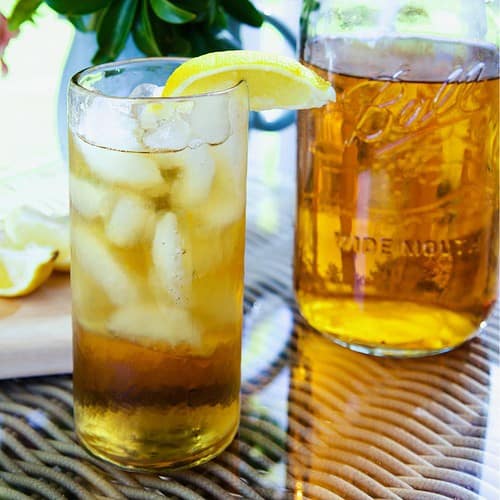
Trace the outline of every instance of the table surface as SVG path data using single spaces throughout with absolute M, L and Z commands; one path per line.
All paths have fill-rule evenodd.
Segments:
M 46 498 L 50 500 L 80 498 L 183 499 L 272 498 L 351 499 L 391 498 L 412 499 L 500 499 L 500 424 L 499 313 L 498 306 L 481 336 L 450 353 L 424 359 L 398 360 L 371 357 L 345 350 L 308 328 L 300 318 L 294 305 L 291 283 L 293 200 L 290 168 L 269 174 L 263 166 L 263 177 L 273 182 L 251 182 L 249 198 L 260 201 L 250 205 L 247 241 L 241 425 L 237 437 L 226 451 L 211 462 L 189 470 L 163 475 L 124 472 L 88 455 L 76 442 L 72 418 L 72 383 L 69 375 L 0 381 L 0 499 Z

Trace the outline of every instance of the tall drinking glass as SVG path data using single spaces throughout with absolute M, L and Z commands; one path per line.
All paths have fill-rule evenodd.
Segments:
M 377 355 L 418 356 L 448 351 L 478 333 L 498 295 L 499 180 L 498 141 L 499 105 L 499 58 L 495 3 L 487 0 L 333 0 L 303 1 L 300 58 L 333 84 L 338 100 L 322 108 L 299 112 L 298 201 L 295 253 L 295 290 L 300 311 L 310 324 L 346 347 Z
M 74 399 L 76 431 L 82 443 L 94 454 L 120 466 L 132 469 L 169 469 L 203 463 L 222 451 L 235 435 L 239 420 L 240 356 L 241 342 L 248 112 L 247 88 L 243 82 L 223 92 L 179 98 L 161 98 L 161 87 L 180 61 L 166 58 L 152 58 L 113 63 L 87 69 L 72 77 L 69 92 L 70 184 L 72 241 L 72 273 L 74 360 Z

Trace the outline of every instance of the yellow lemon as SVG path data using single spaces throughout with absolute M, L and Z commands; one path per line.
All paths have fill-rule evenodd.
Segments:
M 243 80 L 247 83 L 249 91 L 250 108 L 255 111 L 279 108 L 286 109 L 302 109 L 322 106 L 335 98 L 335 93 L 329 82 L 323 79 L 313 71 L 291 58 L 285 56 L 257 51 L 243 50 L 235 50 L 210 53 L 190 59 L 179 66 L 168 79 L 163 90 L 163 97 L 174 96 L 193 95 L 227 89 Z
M 8 214 L 4 222 L 4 230 L 9 242 L 16 247 L 21 248 L 31 243 L 52 248 L 58 251 L 58 256 L 55 263 L 55 269 L 66 271 L 70 269 L 69 217 L 65 216 L 59 217 L 46 215 L 27 207 L 21 207 Z
M 58 252 L 50 247 L 45 247 L 37 245 L 30 245 L 22 249 L 11 248 L 6 246 L 0 246 L 0 297 L 17 297 L 25 295 L 33 291 L 46 281 L 53 271 Z

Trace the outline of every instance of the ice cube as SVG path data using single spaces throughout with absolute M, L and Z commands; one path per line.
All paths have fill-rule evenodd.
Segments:
M 170 170 L 175 170 L 183 166 L 182 157 L 178 155 L 180 155 L 181 151 L 175 152 L 156 152 L 152 153 L 153 156 L 157 164 L 162 172 Z
M 238 135 L 233 134 L 222 144 L 210 147 L 215 163 L 215 172 L 211 191 L 207 199 L 195 212 L 204 226 L 211 229 L 224 227 L 234 222 L 244 215 L 246 200 L 246 158 L 247 154 L 246 139 L 246 134 Z
M 184 149 L 188 144 L 190 133 L 190 127 L 187 121 L 181 118 L 172 119 L 163 121 L 155 128 L 148 129 L 144 132 L 143 143 L 149 148 L 153 150 L 159 150 L 178 151 Z
M 244 216 L 246 200 L 246 187 L 244 179 L 238 179 L 237 176 L 242 175 L 237 171 L 237 167 L 228 166 L 222 163 L 216 165 L 212 188 L 208 197 L 193 213 L 199 220 L 202 225 L 209 229 L 223 228 L 236 221 Z
M 135 283 L 135 277 L 131 276 L 120 262 L 113 255 L 103 240 L 96 235 L 91 229 L 80 223 L 72 227 L 72 255 L 84 271 L 89 274 L 92 279 L 102 287 L 108 298 L 114 305 L 123 305 L 132 303 L 138 300 L 140 294 L 138 288 Z
M 138 136 L 139 131 L 137 122 L 132 113 L 132 109 L 130 103 L 117 100 L 111 101 L 107 99 L 99 97 L 95 97 L 89 107 L 82 111 L 83 115 L 78 127 L 77 133 L 91 143 L 104 147 L 120 150 L 133 151 L 141 151 L 141 146 Z
M 171 122 L 175 124 L 176 120 L 180 120 L 189 123 L 189 117 L 194 105 L 192 101 L 181 101 L 159 100 L 158 102 L 141 104 L 135 106 L 136 113 L 138 117 L 141 128 L 147 130 L 160 128 L 164 125 Z
M 228 111 L 228 98 L 224 95 L 215 95 L 210 97 L 194 99 L 194 107 L 190 117 L 191 132 L 192 130 L 191 140 L 211 144 L 218 144 L 226 140 L 230 133 L 230 125 Z
M 246 128 L 244 132 L 239 134 L 233 134 L 223 143 L 211 148 L 211 152 L 218 168 L 226 177 L 228 182 L 230 181 L 234 182 L 234 189 L 238 191 L 242 190 L 246 183 L 247 157 L 248 146 Z
M 162 95 L 163 87 L 159 86 L 149 83 L 143 83 L 136 86 L 132 91 L 128 97 L 136 98 L 145 97 L 143 98 L 154 97 L 159 97 Z
M 184 343 L 196 347 L 201 346 L 201 328 L 187 310 L 173 306 L 159 306 L 152 304 L 138 304 L 119 309 L 113 314 L 108 323 L 108 330 L 115 335 L 127 337 L 139 342 L 150 342 L 155 343 L 159 341 L 168 343 L 173 347 Z
M 209 151 L 209 146 L 203 145 L 194 149 L 188 148 L 178 153 L 173 153 L 169 155 L 169 159 L 165 158 L 161 167 L 179 168 L 178 178 L 174 181 L 171 191 L 171 201 L 173 206 L 187 209 L 195 207 L 205 200 L 209 195 L 214 176 L 215 168 L 214 161 Z
M 199 226 L 190 223 L 190 227 L 186 229 L 186 233 L 189 229 L 189 237 L 191 244 L 193 275 L 199 278 L 211 272 L 216 272 L 220 269 L 228 266 L 234 259 L 238 255 L 243 255 L 244 231 L 242 225 L 235 225 L 221 229 L 208 229 L 203 226 Z
M 72 207 L 82 216 L 88 219 L 95 219 L 101 217 L 107 217 L 111 210 L 113 204 L 114 196 L 112 192 L 100 186 L 85 179 L 80 178 L 70 174 L 70 198 Z
M 150 220 L 153 216 L 153 212 L 147 205 L 145 201 L 138 197 L 130 195 L 124 195 L 119 198 L 114 207 L 105 229 L 106 235 L 111 243 L 121 247 L 128 247 L 138 244 L 146 235 Z
M 109 315 L 114 308 L 103 289 L 75 259 L 72 264 L 71 273 L 71 286 L 72 306 L 73 314 L 78 323 L 87 330 L 95 332 L 100 332 L 104 330 L 103 326 L 107 323 Z
M 158 276 L 160 285 L 171 297 L 175 304 L 184 306 L 188 304 L 190 300 L 191 287 L 192 281 L 192 273 L 191 254 L 188 247 L 189 243 L 185 240 L 180 232 L 176 215 L 171 212 L 165 212 L 157 221 L 152 247 L 152 257 L 154 268 L 154 274 Z
M 163 179 L 157 165 L 150 155 L 138 153 L 112 150 L 99 147 L 86 143 L 80 139 L 76 139 L 75 143 L 81 152 L 90 170 L 101 179 L 111 183 L 134 188 L 151 188 L 163 183 Z

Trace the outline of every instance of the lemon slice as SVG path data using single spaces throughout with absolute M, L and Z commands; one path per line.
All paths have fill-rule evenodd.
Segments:
M 180 65 L 167 80 L 163 92 L 164 97 L 172 96 L 193 95 L 227 89 L 243 80 L 247 83 L 249 91 L 250 108 L 255 111 L 279 108 L 288 109 L 303 109 L 321 106 L 336 98 L 334 91 L 329 83 L 314 72 L 293 59 L 280 55 L 248 50 L 236 50 L 210 53 L 191 59 Z
M 9 241 L 16 247 L 22 247 L 31 243 L 53 248 L 58 251 L 58 255 L 55 265 L 55 269 L 65 271 L 69 270 L 70 264 L 69 221 L 68 216 L 57 217 L 46 215 L 27 207 L 21 207 L 8 214 L 4 222 L 4 230 Z
M 33 291 L 46 281 L 53 271 L 58 252 L 52 248 L 35 245 L 31 245 L 22 249 L 10 248 L 4 246 L 0 247 L 0 297 L 17 297 L 25 295 Z

